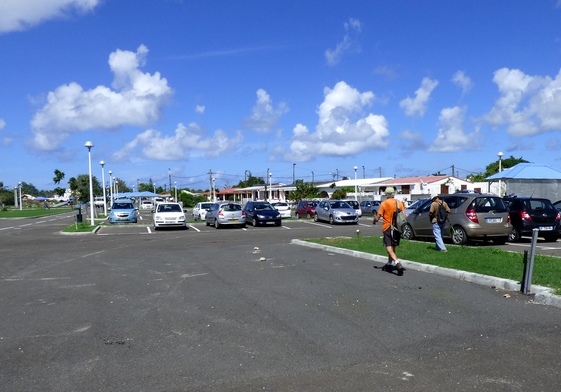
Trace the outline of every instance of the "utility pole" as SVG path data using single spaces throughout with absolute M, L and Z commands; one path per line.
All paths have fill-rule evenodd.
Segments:
M 168 168 L 169 185 L 170 195 L 171 193 L 172 186 L 171 183 L 171 169 Z
M 456 166 L 452 165 L 452 176 L 456 175 L 455 174 L 455 167 Z
M 209 175 L 210 189 L 210 199 L 212 202 L 213 188 L 213 182 L 212 169 L 209 169 Z

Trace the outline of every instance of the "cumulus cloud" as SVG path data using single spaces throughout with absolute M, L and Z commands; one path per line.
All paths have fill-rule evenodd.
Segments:
M 167 80 L 157 72 L 152 75 L 143 73 L 138 68 L 144 65 L 148 49 L 142 44 L 135 53 L 128 51 L 118 50 L 112 53 L 109 58 L 109 66 L 114 75 L 114 79 L 112 85 L 113 89 L 103 86 L 99 86 L 91 90 L 85 90 L 78 84 L 74 82 L 59 87 L 48 94 L 46 104 L 36 113 L 31 121 L 31 126 L 34 137 L 31 144 L 39 150 L 48 151 L 56 150 L 70 134 L 96 128 L 105 129 L 112 129 L 125 125 L 145 126 L 159 119 L 161 108 L 171 95 L 173 90 L 168 86 Z
M 424 140 L 424 136 L 420 133 L 407 130 L 405 130 L 399 133 L 399 137 L 401 149 L 408 152 L 422 151 L 427 149 L 428 147 Z
M 458 106 L 450 108 L 446 108 L 441 111 L 439 118 L 439 123 L 440 127 L 437 137 L 429 148 L 429 151 L 442 152 L 452 152 L 462 150 L 473 150 L 479 147 L 476 142 L 478 140 L 477 136 L 478 132 L 477 130 L 471 134 L 466 134 L 463 128 L 463 124 L 467 108 Z
M 3 130 L 5 128 L 6 124 L 5 120 L 2 118 L 0 118 L 0 130 Z
M 415 98 L 410 98 L 409 96 L 401 101 L 400 102 L 400 107 L 404 108 L 407 116 L 411 116 L 418 115 L 422 117 L 425 113 L 427 106 L 428 101 L 432 92 L 437 86 L 439 82 L 437 80 L 433 80 L 427 77 L 422 79 L 421 86 L 415 92 Z
M 259 89 L 257 92 L 257 101 L 252 110 L 252 114 L 243 120 L 242 124 L 245 129 L 249 129 L 261 133 L 267 133 L 274 130 L 281 116 L 287 112 L 288 112 L 288 108 L 285 103 L 281 103 L 274 108 L 270 97 L 265 90 Z
M 372 92 L 361 92 L 342 81 L 332 89 L 324 88 L 324 99 L 317 111 L 319 121 L 313 133 L 304 124 L 298 124 L 294 127 L 292 140 L 290 148 L 290 153 L 286 155 L 286 159 L 297 161 L 307 161 L 318 155 L 333 156 L 343 156 L 356 154 L 366 150 L 386 147 L 388 143 L 387 138 L 389 134 L 387 119 L 383 116 L 370 113 L 366 117 L 362 117 L 364 108 L 372 103 L 375 97 Z
M 200 114 L 204 114 L 204 113 L 206 109 L 207 108 L 203 105 L 196 105 L 195 110 L 196 112 Z
M 74 14 L 81 14 L 91 12 L 102 0 L 2 0 L 0 3 L 0 32 L 6 32 L 26 30 L 47 20 L 64 17 L 68 17 Z
M 352 37 L 353 34 L 359 34 L 362 30 L 362 24 L 359 19 L 349 18 L 349 20 L 344 23 L 345 33 L 342 41 L 336 45 L 336 48 L 332 50 L 328 48 L 325 52 L 325 55 L 328 65 L 336 65 L 346 53 L 353 52 L 360 52 L 360 47 L 355 42 Z
M 462 89 L 462 94 L 466 94 L 472 89 L 473 85 L 473 83 L 470 77 L 466 75 L 464 71 L 457 71 L 454 75 L 452 79 L 452 82 L 456 85 Z
M 561 70 L 554 78 L 528 75 L 517 69 L 502 68 L 495 72 L 493 80 L 498 86 L 500 96 L 496 101 L 492 109 L 482 119 L 493 126 L 506 125 L 508 133 L 514 136 L 529 136 L 551 131 L 561 131 Z
M 173 135 L 168 136 L 157 130 L 149 129 L 139 134 L 131 141 L 113 155 L 113 160 L 118 161 L 129 161 L 133 157 L 139 157 L 151 160 L 175 160 L 186 159 L 203 156 L 206 157 L 217 157 L 229 151 L 236 149 L 243 139 L 240 131 L 233 138 L 229 138 L 227 134 L 221 130 L 216 130 L 211 137 L 205 137 L 205 131 L 198 124 L 192 123 L 187 126 L 179 123 Z

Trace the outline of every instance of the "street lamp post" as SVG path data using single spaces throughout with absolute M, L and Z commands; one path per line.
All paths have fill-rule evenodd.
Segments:
M 216 178 L 213 177 L 212 180 L 212 186 L 211 197 L 214 203 L 215 202 L 216 202 L 216 189 L 215 181 L 216 183 Z
M 84 146 L 88 149 L 88 153 L 89 175 L 89 180 L 90 202 L 90 223 L 92 227 L 95 224 L 94 221 L 94 207 L 93 188 L 92 175 L 91 154 L 91 148 L 95 146 L 94 145 L 92 141 L 87 141 Z
M 175 190 L 175 202 L 176 202 L 178 201 L 177 196 L 177 182 L 174 182 Z
M 272 199 L 272 173 L 269 173 L 269 203 Z
M 314 172 L 313 171 L 311 172 L 312 176 L 312 185 L 314 185 Z
M 113 183 L 112 172 L 113 171 L 109 170 L 110 179 L 109 183 L 110 187 L 110 200 L 111 202 L 110 204 L 112 207 L 113 203 Z
M 104 173 L 104 167 L 105 163 L 104 161 L 100 161 L 100 164 L 102 168 L 102 175 L 103 193 L 103 201 L 104 211 L 104 215 L 107 216 L 106 196 L 105 182 Z
M 294 186 L 295 180 L 295 169 L 296 163 L 293 163 L 293 179 L 292 183 Z
M 503 152 L 498 152 L 499 162 L 499 174 L 502 170 L 502 162 Z M 502 182 L 500 178 L 499 181 L 499 197 L 502 197 Z
M 355 201 L 358 200 L 357 195 L 357 182 L 356 184 L 357 178 L 357 171 L 358 167 L 356 166 L 354 166 L 355 182 L 354 191 L 355 197 Z
M 22 182 L 20 182 L 18 183 L 19 193 L 19 209 L 22 210 Z
M 367 178 L 365 176 L 365 166 L 364 165 L 362 166 L 363 172 L 363 179 Z

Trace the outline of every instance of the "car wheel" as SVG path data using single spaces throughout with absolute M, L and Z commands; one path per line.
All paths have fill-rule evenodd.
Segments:
M 376 210 L 372 210 L 372 216 L 376 216 L 377 215 L 377 211 Z
M 493 243 L 496 245 L 503 245 L 507 242 L 508 236 L 504 236 L 506 237 L 494 237 L 493 239 Z
M 509 236 L 508 237 L 508 241 L 512 242 L 516 242 L 520 240 L 521 235 L 519 230 L 515 228 L 513 228 Z
M 311 218 L 312 218 L 311 214 L 309 212 L 306 214 L 306 218 L 310 219 Z
M 257 227 L 258 223 L 257 219 L 255 216 L 252 221 L 252 225 L 255 227 Z
M 466 232 L 462 227 L 458 226 L 456 228 L 455 226 L 452 235 L 452 240 L 453 244 L 458 245 L 463 245 L 467 243 L 468 241 L 468 237 Z
M 217 230 L 218 229 L 220 228 L 220 224 L 216 218 L 214 221 L 214 226 Z
M 402 237 L 405 239 L 409 240 L 413 240 L 414 238 L 414 233 L 412 228 L 409 224 L 405 224 L 403 228 Z
M 301 219 L 300 214 L 296 213 L 296 219 L 300 219 L 300 217 Z
M 335 223 L 332 215 L 330 215 L 329 218 L 329 223 L 332 225 Z
M 209 224 L 208 220 L 205 220 L 205 226 L 209 226 Z
M 319 221 L 318 216 L 318 215 L 316 212 L 314 215 L 314 221 L 317 222 Z
M 282 224 L 280 220 L 275 222 L 275 226 L 281 226 L 281 224 Z
M 239 226 L 242 228 L 246 228 L 246 224 L 245 223 Z
M 543 236 L 546 242 L 556 242 L 559 237 L 557 234 L 544 234 Z

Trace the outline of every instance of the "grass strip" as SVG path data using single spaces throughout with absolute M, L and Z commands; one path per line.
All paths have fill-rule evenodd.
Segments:
M 503 278 L 517 281 L 521 281 L 523 276 L 523 253 L 505 251 L 494 247 L 479 247 L 447 245 L 448 252 L 437 252 L 433 243 L 402 240 L 396 251 L 399 258 L 416 262 Z M 303 239 L 310 242 L 384 256 L 387 254 L 381 237 L 359 236 L 351 237 L 334 237 Z M 561 259 L 553 256 L 543 255 L 535 253 L 532 280 L 532 284 L 543 286 L 555 289 L 557 294 L 561 294 Z

